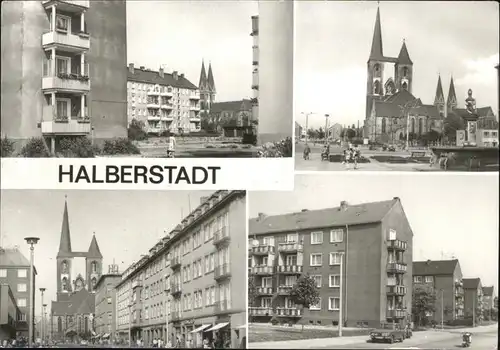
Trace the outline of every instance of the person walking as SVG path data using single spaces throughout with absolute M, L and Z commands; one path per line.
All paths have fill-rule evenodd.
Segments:
M 167 155 L 170 158 L 174 158 L 175 154 L 176 144 L 176 140 L 173 134 L 170 134 L 168 138 Z

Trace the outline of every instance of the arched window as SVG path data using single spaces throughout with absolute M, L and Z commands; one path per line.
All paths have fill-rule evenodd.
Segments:
M 386 118 L 383 118 L 382 121 L 382 133 L 386 133 Z
M 374 77 L 380 77 L 381 75 L 381 68 L 380 64 L 376 63 L 374 66 Z
M 402 86 L 403 89 L 406 90 L 407 90 L 408 86 L 407 82 L 404 82 Z
M 96 284 L 97 281 L 95 277 L 93 278 L 92 278 L 91 282 L 91 286 L 92 290 L 95 290 Z
M 415 119 L 412 119 L 411 122 L 411 133 L 415 133 Z
M 61 265 L 62 271 L 62 273 L 67 274 L 68 272 L 68 264 L 66 260 L 64 260 Z
M 57 326 L 58 332 L 62 332 L 62 321 L 61 317 L 58 317 L 57 320 Z
M 423 131 L 423 120 L 421 119 L 419 119 L 418 124 L 418 134 L 421 135 L 422 135 Z
M 89 331 L 89 321 L 88 317 L 85 317 L 84 322 L 84 327 L 85 333 L 88 333 Z
M 83 328 L 83 319 L 84 318 L 80 317 L 78 319 L 78 333 L 81 333 Z
M 91 264 L 91 272 L 93 273 L 97 273 L 97 262 L 93 261 Z
M 404 140 L 404 136 L 402 132 L 400 132 L 399 136 L 399 140 Z
M 408 75 L 408 69 L 409 68 L 405 67 L 403 69 L 403 77 L 407 77 Z
M 68 289 L 68 281 L 66 277 L 65 276 L 62 280 L 61 285 L 62 283 L 62 291 L 67 291 Z
M 376 80 L 374 83 L 374 94 L 379 95 L 381 94 L 381 85 L 380 81 Z

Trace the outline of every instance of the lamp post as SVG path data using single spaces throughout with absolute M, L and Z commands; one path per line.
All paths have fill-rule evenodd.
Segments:
M 47 339 L 46 318 L 46 310 L 47 304 L 43 304 L 42 307 L 42 324 L 44 332 L 43 335 L 42 340 L 42 344 L 44 344 L 46 337 Z
M 417 97 L 416 99 L 409 101 L 402 106 L 399 107 L 403 110 L 403 114 L 406 118 L 407 119 L 406 132 L 406 150 L 410 149 L 409 148 L 409 143 L 410 123 L 410 110 L 416 106 L 419 100 Z
M 47 288 L 39 288 L 39 289 L 41 293 L 41 313 L 40 332 L 40 337 L 42 340 L 43 342 L 44 336 L 43 320 L 44 306 L 44 293 L 46 289 Z
M 325 114 L 325 140 L 327 143 L 328 139 L 328 122 L 329 114 Z
M 343 309 L 342 305 L 343 293 L 343 253 L 340 253 L 340 269 L 339 298 L 339 311 L 338 332 L 338 337 L 342 337 L 343 317 L 342 313 Z
M 128 306 L 129 310 L 129 327 L 128 331 L 129 343 L 129 347 L 132 347 L 131 329 L 132 315 L 131 311 L 132 307 L 132 302 L 130 301 Z
M 443 324 L 444 320 L 444 291 L 445 290 L 441 289 L 441 330 L 445 329 L 444 328 Z
M 165 299 L 165 320 L 166 324 L 165 333 L 165 343 L 166 347 L 168 347 L 169 341 L 169 328 L 168 330 L 169 320 L 168 318 L 170 306 L 169 293 L 168 287 L 166 284 L 165 294 L 166 298 Z
M 30 246 L 30 289 L 29 293 L 30 297 L 30 308 L 28 324 L 29 328 L 29 333 L 28 346 L 32 348 L 33 342 L 34 316 L 34 265 L 33 267 L 34 259 L 34 246 L 38 243 L 39 239 L 38 237 L 26 237 L 25 240 Z

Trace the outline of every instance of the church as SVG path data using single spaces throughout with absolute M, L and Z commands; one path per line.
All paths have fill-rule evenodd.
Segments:
M 65 201 L 59 248 L 56 259 L 57 267 L 57 300 L 51 302 L 51 334 L 52 340 L 60 341 L 72 339 L 88 339 L 94 334 L 95 294 L 95 287 L 102 273 L 102 265 L 103 257 L 94 234 L 87 252 L 72 251 L 67 203 Z M 75 271 L 76 264 L 74 264 L 76 259 L 84 260 L 85 271 Z

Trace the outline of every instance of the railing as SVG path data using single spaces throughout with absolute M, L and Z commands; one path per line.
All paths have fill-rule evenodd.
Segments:
M 299 265 L 280 265 L 278 266 L 277 267 L 277 271 L 278 273 L 291 274 L 302 274 L 303 272 L 303 266 Z
M 278 294 L 285 295 L 289 295 L 293 287 L 291 286 L 281 285 L 283 286 L 279 286 L 277 290 L 278 290 Z
M 388 241 L 388 248 L 391 249 L 405 251 L 407 248 L 407 242 L 398 240 L 392 240 Z
M 230 269 L 230 265 L 229 263 L 225 263 L 221 265 L 215 267 L 214 274 L 214 279 L 218 280 L 223 278 L 228 277 L 231 275 Z
M 173 121 L 174 118 L 173 117 L 171 114 L 166 114 L 161 115 L 161 120 L 166 121 Z
M 388 309 L 387 312 L 387 317 L 390 318 L 404 318 L 406 315 L 406 313 L 404 309 Z
M 170 261 L 170 265 L 172 269 L 174 269 L 179 266 L 181 265 L 181 258 L 178 256 L 174 256 L 176 257 L 172 257 Z
M 303 251 L 303 245 L 295 242 L 287 242 L 285 243 L 279 243 L 278 246 L 278 251 L 280 252 L 287 253 L 291 253 L 296 252 Z
M 160 91 L 152 90 L 148 90 L 147 93 L 148 96 L 158 96 L 160 95 Z
M 217 301 L 214 306 L 215 306 L 215 311 L 218 313 L 225 312 L 229 310 L 230 310 L 230 302 L 227 300 L 223 300 L 221 301 Z
M 252 274 L 263 275 L 273 274 L 273 267 L 271 266 L 255 266 L 251 268 Z
M 173 109 L 174 105 L 173 107 L 173 104 L 169 103 L 162 103 L 161 106 L 162 109 Z
M 68 46 L 85 50 L 90 50 L 90 45 L 89 34 L 82 32 L 72 32 L 64 33 L 56 31 L 50 31 L 42 35 L 42 46 L 54 45 L 59 45 Z
M 200 109 L 200 107 L 198 106 L 190 106 L 190 110 L 193 111 L 199 111 Z
M 191 99 L 195 100 L 199 100 L 200 98 L 200 97 L 199 93 L 191 93 L 189 97 Z
M 172 97 L 173 95 L 173 91 L 163 90 L 160 91 L 160 96 Z
M 217 245 L 217 244 L 221 243 L 226 240 L 230 240 L 229 231 L 226 227 L 223 227 L 217 231 L 214 235 L 214 237 L 213 244 Z
M 154 102 L 156 101 L 151 102 L 149 100 L 147 103 L 147 108 L 151 108 L 158 109 L 160 108 L 160 105 L 158 101 Z
M 249 307 L 249 314 L 252 316 L 272 316 L 273 314 L 273 309 L 269 307 Z
M 149 120 L 154 120 L 158 121 L 162 118 L 161 117 L 160 115 L 148 115 L 147 118 Z
M 257 287 L 257 294 L 262 295 L 272 295 L 273 293 L 273 288 L 271 287 Z
M 292 308 L 289 308 L 277 307 L 275 311 L 275 316 L 280 317 L 302 317 L 302 310 L 296 307 Z
M 69 73 L 61 73 L 53 74 L 52 61 L 48 60 L 43 63 L 42 82 L 42 89 L 71 90 L 88 91 L 90 90 L 89 69 L 88 63 L 83 65 L 83 75 L 82 72 L 81 65 L 79 65 L 77 70 L 73 72 Z
M 89 134 L 91 131 L 91 123 L 83 118 L 84 122 L 79 122 L 78 120 L 59 118 L 51 121 L 41 121 L 41 128 L 42 134 Z
M 405 263 L 399 262 L 392 262 L 387 264 L 387 271 L 391 273 L 406 273 L 407 269 L 407 265 Z
M 404 286 L 387 286 L 387 294 L 392 295 L 405 295 L 407 291 L 406 287 Z
M 260 246 L 256 246 L 252 247 L 252 253 L 256 255 L 261 255 L 274 254 L 275 252 L 275 247 L 270 245 L 258 245 Z

